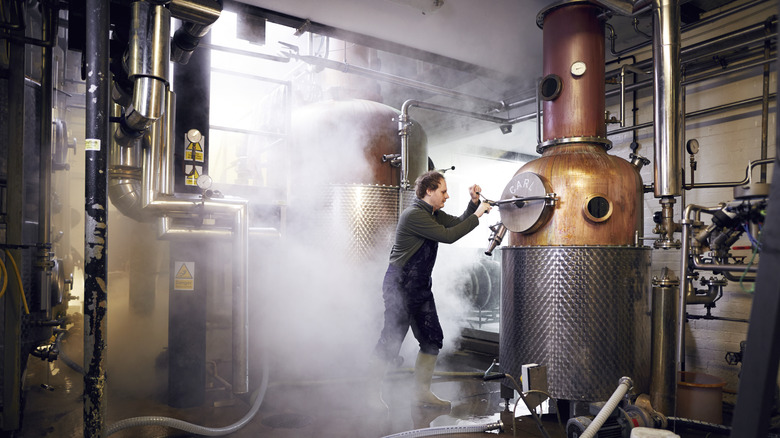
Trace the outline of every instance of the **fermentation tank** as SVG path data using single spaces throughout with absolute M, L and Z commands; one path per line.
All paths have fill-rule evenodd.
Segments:
M 649 383 L 649 317 L 646 297 L 649 287 L 650 249 L 638 245 L 636 235 L 642 228 L 642 207 L 643 185 L 637 168 L 626 160 L 607 154 L 612 144 L 606 137 L 604 33 L 601 7 L 586 1 L 569 1 L 553 5 L 540 12 L 536 23 L 543 29 L 544 47 L 543 76 L 538 89 L 543 116 L 537 150 L 543 155 L 521 167 L 507 185 L 502 195 L 504 201 L 522 197 L 525 201 L 500 203 L 501 220 L 509 231 L 508 245 L 502 251 L 502 292 L 500 338 L 500 361 L 503 369 L 511 375 L 520 376 L 522 364 L 535 363 L 546 366 L 550 395 L 559 399 L 578 401 L 607 400 L 621 376 L 631 376 L 638 391 L 646 390 Z

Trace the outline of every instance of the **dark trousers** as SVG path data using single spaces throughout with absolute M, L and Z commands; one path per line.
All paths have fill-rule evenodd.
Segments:
M 431 274 L 437 247 L 436 242 L 427 241 L 405 266 L 401 268 L 390 265 L 385 275 L 383 283 L 383 298 L 385 306 L 384 317 L 384 326 L 375 350 L 377 355 L 387 361 L 392 361 L 397 357 L 404 339 L 410 327 L 419 344 L 421 353 L 436 355 L 442 347 L 443 334 L 437 313 L 431 286 Z

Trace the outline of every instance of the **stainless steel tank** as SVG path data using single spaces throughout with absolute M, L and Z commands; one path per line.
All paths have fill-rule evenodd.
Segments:
M 642 227 L 642 182 L 637 169 L 624 159 L 606 154 L 612 143 L 606 137 L 604 83 L 604 27 L 600 17 L 603 11 L 598 5 L 585 1 L 568 1 L 549 6 L 538 15 L 537 22 L 544 32 L 544 74 L 539 90 L 543 105 L 544 123 L 538 149 L 543 156 L 523 166 L 506 186 L 501 199 L 530 198 L 526 201 L 503 203 L 500 208 L 502 222 L 509 231 L 509 245 L 502 250 L 502 287 L 500 341 L 500 360 L 503 370 L 519 377 L 523 363 L 536 363 L 547 366 L 549 391 L 555 398 L 579 401 L 606 400 L 620 377 L 631 376 L 638 391 L 645 391 L 649 384 L 650 331 L 647 295 L 649 289 L 650 249 L 635 245 L 635 235 Z

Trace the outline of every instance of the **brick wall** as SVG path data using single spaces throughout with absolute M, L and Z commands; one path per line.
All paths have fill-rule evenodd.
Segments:
M 738 181 L 743 180 L 748 162 L 760 158 L 762 130 L 761 105 L 757 104 L 696 118 L 687 119 L 685 125 L 685 139 L 698 139 L 701 151 L 695 156 L 697 163 L 695 182 Z M 738 389 L 740 366 L 729 365 L 724 359 L 727 352 L 739 351 L 740 342 L 746 339 L 748 323 L 719 320 L 691 320 L 686 326 L 686 370 L 706 373 L 723 378 L 726 382 L 725 401 L 735 401 L 732 393 Z M 757 67 L 746 71 L 730 74 L 684 87 L 686 113 L 762 96 L 763 68 Z M 713 316 L 748 320 L 752 301 L 752 284 L 730 281 L 712 312 Z M 692 35 L 683 34 L 683 47 L 728 31 L 761 22 L 776 12 L 775 3 L 761 6 L 717 26 L 698 30 Z M 733 199 L 732 188 L 720 189 L 703 189 L 686 192 L 683 200 L 678 199 L 675 209 L 675 217 L 679 220 L 683 203 L 713 206 Z M 654 250 L 652 267 L 653 275 L 659 275 L 662 268 L 666 266 L 680 277 L 680 250 Z M 653 120 L 652 96 L 650 89 L 638 92 L 638 124 Z M 653 213 L 661 209 L 657 199 L 650 193 L 644 197 L 645 211 L 644 235 L 653 238 Z M 653 161 L 653 128 L 638 130 L 639 153 Z M 610 136 L 614 144 L 611 154 L 627 158 L 630 152 L 631 132 Z M 770 100 L 768 130 L 768 156 L 774 157 L 776 122 L 775 101 Z M 653 181 L 653 163 L 640 171 L 647 185 Z M 702 315 L 706 313 L 703 305 L 688 305 L 687 313 Z M 773 63 L 770 75 L 770 93 L 777 92 L 776 73 Z M 608 100 L 608 110 L 617 115 L 619 109 L 617 99 Z M 686 168 L 688 183 L 690 179 L 689 156 L 686 152 L 682 163 Z M 736 245 L 750 246 L 748 239 L 744 236 Z M 750 256 L 750 251 L 740 250 L 733 254 Z M 639 60 L 647 58 L 649 51 L 636 55 Z M 706 223 L 710 223 L 710 215 L 701 215 Z M 701 272 L 702 277 L 709 278 L 713 273 Z M 755 168 L 754 178 L 759 178 L 759 169 Z M 771 165 L 767 175 L 771 181 Z M 631 105 L 629 93 L 626 105 Z M 629 122 L 631 116 L 627 106 Z

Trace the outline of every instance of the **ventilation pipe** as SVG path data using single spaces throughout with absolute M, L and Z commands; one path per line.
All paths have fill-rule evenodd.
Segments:
M 197 47 L 200 41 L 209 31 L 214 22 L 219 18 L 223 7 L 223 1 L 199 0 L 173 0 L 169 6 L 172 14 L 185 22 L 175 33 L 173 37 L 171 52 L 171 60 L 183 65 L 187 64 L 193 52 Z
M 160 118 L 164 110 L 165 96 L 169 81 L 170 35 L 170 11 L 162 5 L 156 5 L 146 1 L 137 1 L 131 4 L 131 26 L 128 49 L 124 56 L 123 62 L 128 78 L 133 84 L 132 98 L 126 107 L 115 135 L 116 141 L 123 145 L 127 145 L 133 140 L 139 138 L 150 125 Z M 123 102 L 127 99 L 120 98 L 118 102 Z M 122 89 L 115 88 L 120 94 Z

